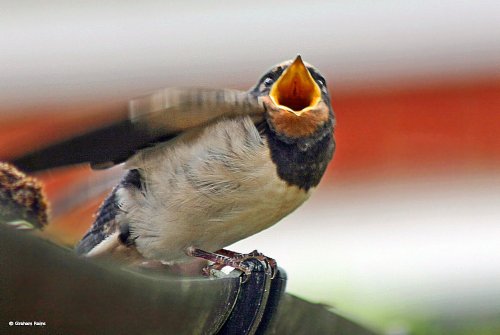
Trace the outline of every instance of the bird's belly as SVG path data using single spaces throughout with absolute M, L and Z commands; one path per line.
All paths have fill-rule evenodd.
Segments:
M 242 193 L 237 191 L 228 193 L 223 197 L 199 199 L 200 194 L 184 194 L 184 201 L 197 198 L 196 203 L 188 204 L 187 202 L 179 201 L 170 205 L 169 213 L 156 216 L 160 221 L 152 224 L 158 225 L 160 232 L 155 242 L 150 244 L 144 253 L 146 257 L 168 261 L 179 261 L 186 260 L 185 251 L 188 247 L 194 247 L 209 251 L 215 251 L 261 231 L 271 226 L 302 204 L 309 194 L 295 187 L 288 186 L 276 177 L 276 180 L 254 185 L 254 192 L 246 191 Z
M 202 133 L 161 149 L 149 157 L 139 157 L 148 192 L 127 195 L 131 198 L 127 203 L 135 203 L 134 208 L 128 209 L 128 219 L 137 248 L 145 257 L 167 261 L 179 261 L 186 260 L 185 252 L 187 248 L 194 247 L 209 251 L 215 251 L 267 228 L 274 224 L 302 204 L 309 196 L 310 192 L 288 184 L 278 177 L 277 170 L 270 157 L 270 153 L 266 143 L 260 136 L 249 118 L 238 121 L 224 121 L 205 129 Z
M 245 197 L 232 202 L 230 207 L 223 206 L 219 209 L 214 206 L 214 214 L 207 217 L 199 227 L 198 233 L 196 237 L 190 244 L 193 246 L 209 251 L 215 251 L 268 228 L 276 223 L 303 203 L 307 197 L 306 193 L 298 189 L 282 185 L 280 179 L 260 185 L 255 185 L 257 194 L 251 197 Z M 185 221 L 189 220 L 188 216 Z

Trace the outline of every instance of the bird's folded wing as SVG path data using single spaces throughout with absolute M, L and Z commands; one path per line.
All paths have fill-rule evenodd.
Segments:
M 257 120 L 263 118 L 264 108 L 258 99 L 247 92 L 225 89 L 181 88 L 167 88 L 129 102 L 128 113 L 123 113 L 123 119 L 110 125 L 81 134 L 75 136 L 27 154 L 12 161 L 14 165 L 27 172 L 31 172 L 69 165 L 88 162 L 95 168 L 105 168 L 124 161 L 138 150 L 157 142 L 169 140 L 186 130 L 206 124 L 220 117 L 229 117 L 249 115 Z

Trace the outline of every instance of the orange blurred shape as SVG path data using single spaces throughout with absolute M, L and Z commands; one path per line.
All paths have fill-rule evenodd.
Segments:
M 61 168 L 37 174 L 36 176 L 41 180 L 45 187 L 46 193 L 52 204 L 51 219 L 51 225 L 47 228 L 46 233 L 50 237 L 66 244 L 74 244 L 86 231 L 93 221 L 93 217 L 101 203 L 121 176 L 122 170 L 110 169 L 102 171 L 92 171 L 88 165 L 77 166 Z
M 104 198 L 104 194 L 94 198 L 84 197 L 76 203 L 65 204 L 66 200 L 75 199 L 80 196 L 83 191 L 78 185 L 85 184 L 90 188 L 92 183 L 94 172 L 87 166 L 77 166 L 73 167 L 61 168 L 36 174 L 36 177 L 43 183 L 45 192 L 51 204 L 50 219 L 50 225 L 47 226 L 43 234 L 49 238 L 66 245 L 74 245 L 89 227 L 94 215 L 97 210 L 100 203 Z
M 22 110 L 4 107 L 0 107 L 0 159 L 4 160 L 13 158 L 41 147 L 47 144 L 70 137 L 89 129 L 107 124 L 123 116 L 126 112 L 126 105 L 122 103 L 108 103 L 103 102 L 99 103 L 74 105 L 35 106 L 23 108 Z
M 106 195 L 104 194 L 100 196 L 90 200 L 88 202 L 84 203 L 70 211 L 58 216 L 54 217 L 50 224 L 46 228 L 43 233 L 47 237 L 61 244 L 67 245 L 72 247 L 78 242 L 88 229 L 100 204 L 104 199 Z
M 459 83 L 435 84 L 411 88 L 376 89 L 347 92 L 333 92 L 333 105 L 337 115 L 337 124 L 336 137 L 338 146 L 334 161 L 330 166 L 331 171 L 337 181 L 367 177 L 371 178 L 383 175 L 398 175 L 411 176 L 416 173 L 436 173 L 454 169 L 459 171 L 496 166 L 500 158 L 500 78 L 487 80 Z

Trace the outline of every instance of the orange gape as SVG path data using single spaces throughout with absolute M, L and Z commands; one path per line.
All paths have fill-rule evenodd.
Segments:
M 321 100 L 321 91 L 319 87 L 315 82 L 299 55 L 290 66 L 285 71 L 273 86 L 270 93 L 270 97 L 276 105 L 284 109 L 295 113 L 299 115 L 303 112 L 315 107 Z

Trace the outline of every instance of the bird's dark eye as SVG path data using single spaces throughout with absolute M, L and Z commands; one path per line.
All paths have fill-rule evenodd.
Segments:
M 325 80 L 321 78 L 317 79 L 317 81 L 319 85 L 321 90 L 326 93 L 328 91 L 327 88 Z
M 265 82 L 263 82 L 266 87 L 270 87 L 273 84 L 274 80 L 272 78 L 268 77 L 263 81 Z

